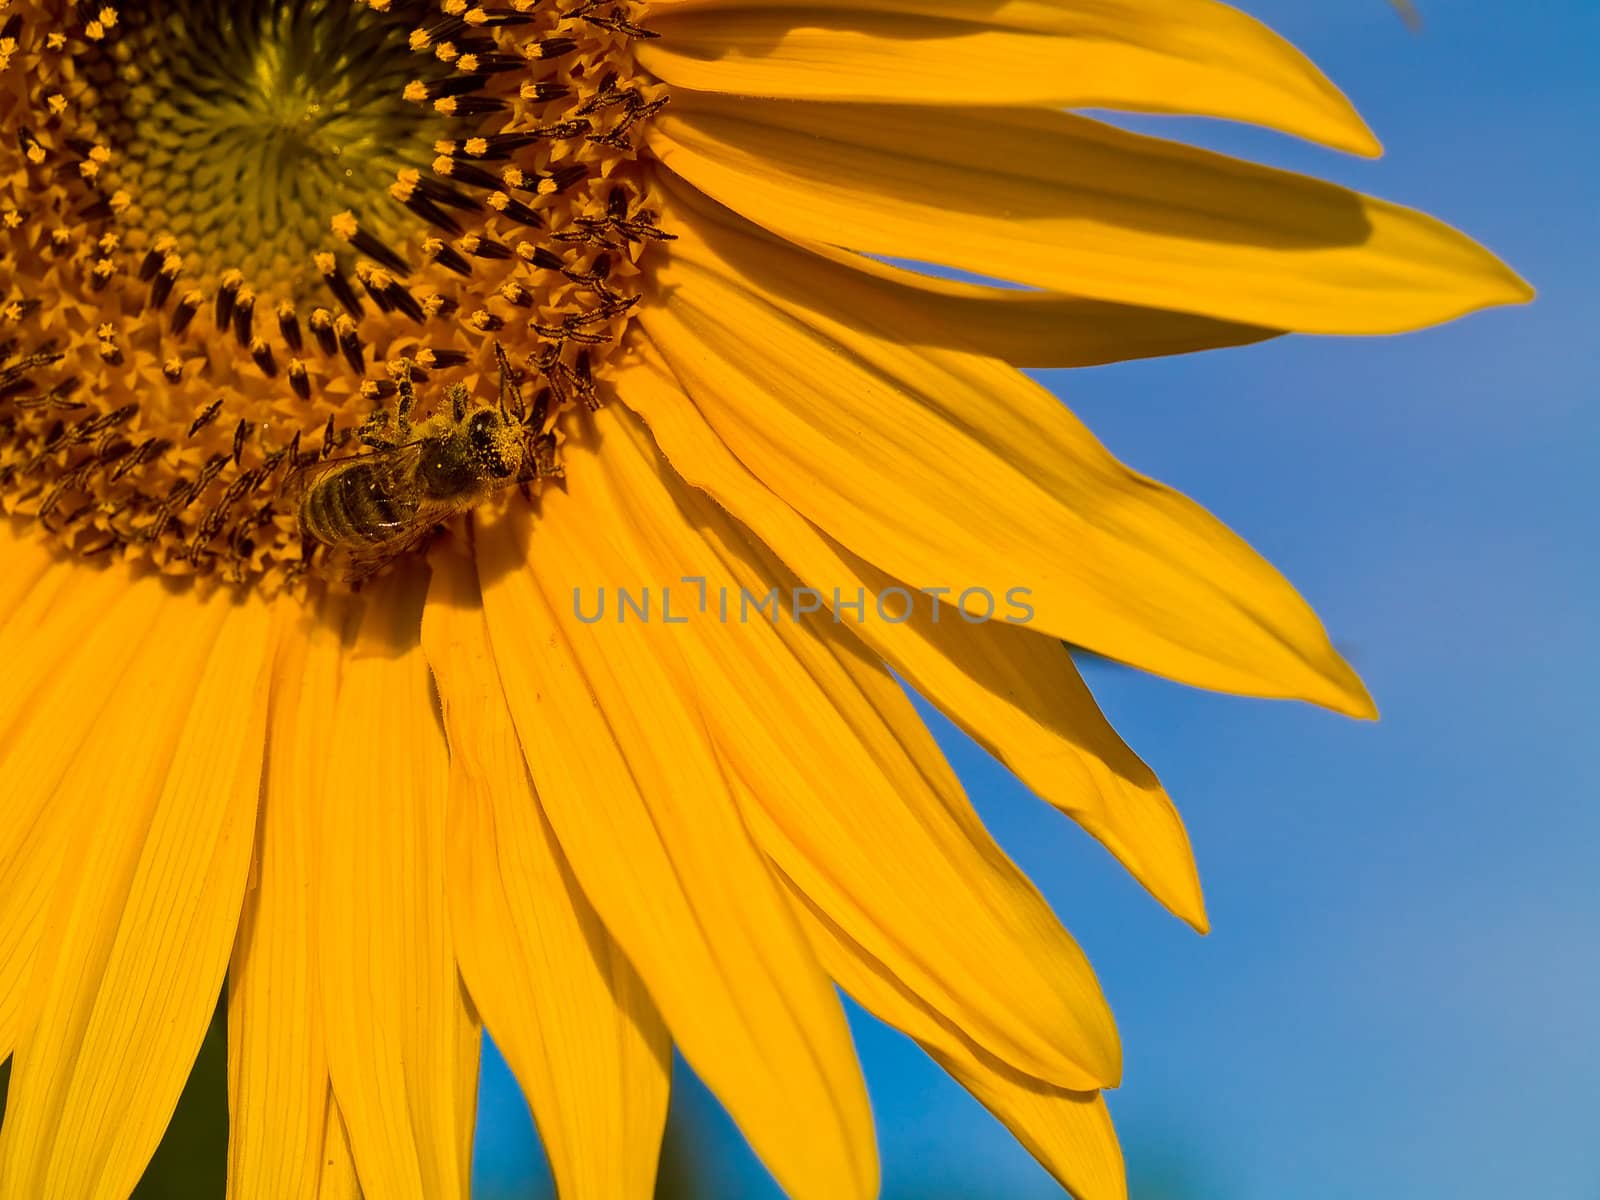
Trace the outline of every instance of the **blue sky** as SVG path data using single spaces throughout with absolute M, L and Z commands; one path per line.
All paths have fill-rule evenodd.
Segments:
M 1366 726 L 1303 707 L 1211 696 L 1097 663 L 1088 677 L 1119 728 L 1162 776 L 1187 818 L 1206 885 L 1214 933 L 1201 939 L 1159 909 L 1088 839 L 935 717 L 936 731 L 984 817 L 1087 948 L 1117 1013 L 1126 1049 L 1126 1085 L 1112 1098 L 1137 1200 L 1600 1198 L 1600 757 L 1595 754 L 1600 443 L 1600 156 L 1600 5 L 1591 0 L 1432 0 L 1422 36 L 1411 35 L 1382 0 L 1259 0 L 1246 6 L 1301 46 L 1347 91 L 1387 145 L 1382 161 L 1355 161 L 1256 130 L 1171 120 L 1135 124 L 1335 180 L 1434 212 L 1494 248 L 1541 290 L 1537 304 L 1398 339 L 1285 339 L 1259 348 L 1042 376 L 1126 461 L 1201 500 L 1273 560 L 1310 599 L 1376 696 L 1384 719 Z M 887 1197 L 1050 1197 L 1062 1194 L 1000 1128 L 902 1038 L 852 1013 L 879 1124 Z M 502 1066 L 486 1066 L 477 1191 L 488 1200 L 549 1194 L 525 1112 Z M 705 1092 L 680 1077 L 675 1126 L 702 1168 L 702 1197 L 778 1195 Z

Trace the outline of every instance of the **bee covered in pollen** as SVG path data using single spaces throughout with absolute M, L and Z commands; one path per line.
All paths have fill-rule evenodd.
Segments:
M 500 381 L 497 405 L 476 401 L 461 383 L 447 388 L 441 410 L 413 426 L 410 417 L 416 400 L 410 359 L 401 359 L 392 370 L 398 391 L 392 426 L 388 408 L 379 409 L 356 432 L 369 452 L 300 467 L 285 480 L 283 495 L 296 508 L 301 535 L 309 546 L 326 548 L 317 572 L 348 583 L 362 580 L 415 546 L 443 522 L 473 509 L 504 489 L 563 473 L 556 459 L 556 438 L 544 430 L 548 407 L 543 397 L 527 410 L 503 348 L 495 342 Z

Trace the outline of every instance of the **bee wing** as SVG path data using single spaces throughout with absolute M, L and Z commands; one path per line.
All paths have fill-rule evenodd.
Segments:
M 410 523 L 397 527 L 394 536 L 380 542 L 361 544 L 348 544 L 326 548 L 322 569 L 324 574 L 347 583 L 356 583 L 366 578 L 398 556 L 410 550 L 438 526 L 473 507 L 470 498 L 456 501 L 435 500 L 423 503 Z
M 297 512 L 305 497 L 321 483 L 360 463 L 384 472 L 394 479 L 402 480 L 410 478 L 423 455 L 423 443 L 415 441 L 389 449 L 363 454 L 334 458 L 297 468 L 287 476 L 278 495 Z
M 305 499 L 318 487 L 347 470 L 363 465 L 383 472 L 393 481 L 402 485 L 411 478 L 424 452 L 422 442 L 416 441 L 393 448 L 312 463 L 292 471 L 280 489 L 279 496 L 298 516 Z M 384 524 L 379 530 L 388 534 L 376 541 L 344 542 L 334 545 L 319 542 L 323 550 L 322 574 L 346 582 L 358 582 L 416 543 L 430 527 L 434 518 L 420 513 L 415 519 Z
M 414 545 L 426 531 L 427 527 L 408 530 L 388 542 L 357 546 L 345 545 L 324 547 L 322 561 L 317 571 L 325 577 L 347 583 L 359 583 Z
M 279 497 L 297 513 L 304 498 L 318 483 L 344 469 L 349 464 L 364 456 L 343 456 L 315 462 L 295 468 L 288 473 L 279 489 Z

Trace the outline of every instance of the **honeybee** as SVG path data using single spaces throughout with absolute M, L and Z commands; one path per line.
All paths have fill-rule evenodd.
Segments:
M 409 418 L 416 399 L 410 360 L 401 359 L 393 371 L 398 394 L 392 429 L 388 409 L 380 409 L 356 431 L 370 452 L 300 467 L 285 480 L 283 496 L 297 508 L 299 529 L 306 542 L 327 548 L 319 572 L 347 582 L 358 582 L 413 547 L 443 521 L 466 512 L 508 487 L 563 474 L 555 456 L 555 438 L 542 429 L 548 412 L 543 398 L 528 412 L 502 346 L 494 344 L 500 374 L 498 405 L 475 403 L 467 388 L 457 383 L 444 392 L 448 406 L 414 426 Z

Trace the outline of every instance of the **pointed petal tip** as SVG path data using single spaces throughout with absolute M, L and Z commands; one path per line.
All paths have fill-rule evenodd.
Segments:
M 1357 720 L 1376 721 L 1380 715 L 1375 702 L 1363 682 L 1351 667 L 1341 658 L 1338 665 L 1343 668 L 1333 682 L 1336 689 L 1329 697 L 1316 701 L 1330 710 Z
M 1211 927 L 1204 898 L 1197 878 L 1189 893 L 1181 897 L 1161 899 L 1170 912 L 1188 925 L 1198 934 L 1202 936 L 1209 934 Z
M 1348 136 L 1337 143 L 1332 143 L 1334 147 L 1360 157 L 1371 159 L 1381 159 L 1386 152 L 1381 140 L 1352 106 L 1350 110 L 1351 123 L 1349 129 Z
M 1537 289 L 1511 268 L 1503 264 L 1510 297 L 1505 303 L 1510 304 L 1522 305 L 1530 303 L 1537 299 Z
M 1156 871 L 1135 871 L 1136 877 L 1166 910 L 1202 935 L 1211 931 L 1205 900 L 1195 861 L 1192 852 L 1187 852 L 1182 864 L 1172 864 L 1179 869 Z
M 1481 285 L 1470 306 L 1463 308 L 1461 315 L 1493 308 L 1527 305 L 1537 298 L 1537 290 L 1513 268 L 1495 253 L 1480 243 L 1473 243 L 1482 260 Z

